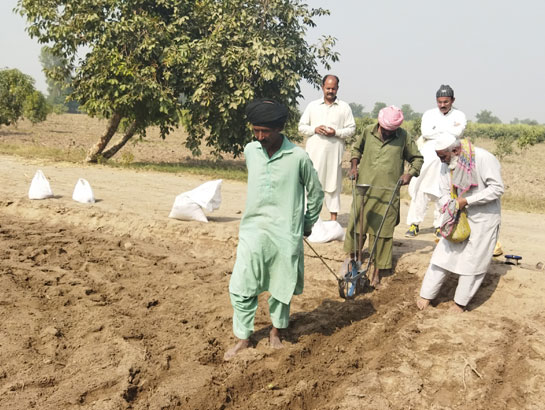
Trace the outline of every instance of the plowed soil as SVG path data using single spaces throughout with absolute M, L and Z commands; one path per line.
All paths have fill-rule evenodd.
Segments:
M 223 181 L 221 209 L 209 214 L 209 223 L 177 221 L 167 217 L 176 195 L 207 181 L 203 178 L 61 164 L 44 164 L 0 155 L 0 408 L 5 409 L 516 409 L 542 409 L 545 402 L 545 309 L 545 272 L 504 265 L 502 257 L 493 262 L 485 282 L 465 313 L 457 315 L 448 311 L 456 282 L 451 279 L 435 305 L 424 312 L 417 311 L 414 301 L 434 247 L 431 227 L 423 230 L 416 239 L 404 239 L 405 224 L 398 227 L 395 240 L 396 270 L 383 280 L 384 287 L 347 302 L 339 298 L 335 278 L 309 248 L 305 247 L 306 284 L 304 293 L 293 300 L 290 328 L 283 333 L 285 349 L 275 351 L 268 346 L 269 321 L 266 294 L 260 300 L 251 347 L 229 362 L 223 362 L 223 354 L 233 343 L 228 284 L 234 262 L 240 217 L 244 207 L 246 184 Z M 506 253 L 522 254 L 529 267 L 544 259 L 545 218 L 541 215 L 505 211 L 500 239 Z M 43 169 L 56 197 L 39 201 L 27 199 L 28 186 L 37 169 Z M 89 180 L 98 201 L 90 206 L 71 201 L 72 189 L 80 176 Z M 336 272 L 345 257 L 340 242 L 312 245 Z M 341 222 L 346 225 L 351 198 L 343 197 Z

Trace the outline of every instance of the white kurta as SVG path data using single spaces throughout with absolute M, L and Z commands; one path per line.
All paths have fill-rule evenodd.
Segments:
M 431 259 L 430 263 L 449 271 L 461 275 L 476 275 L 487 272 L 497 240 L 501 217 L 501 211 L 500 198 L 504 191 L 499 161 L 490 153 L 483 149 L 475 147 L 475 167 L 477 174 L 478 186 L 472 188 L 463 195 L 468 201 L 467 212 L 471 233 L 468 240 L 460 243 L 454 243 L 442 238 L 437 245 Z M 447 164 L 442 164 L 440 179 L 441 196 L 439 200 L 440 207 L 450 200 L 450 191 L 451 179 Z
M 426 140 L 433 139 L 434 135 L 443 132 L 447 132 L 459 138 L 463 133 L 467 124 L 467 122 L 465 114 L 459 110 L 452 108 L 445 116 L 437 107 L 426 111 L 422 116 L 421 125 L 421 134 Z
M 408 225 L 421 223 L 424 219 L 430 195 L 435 198 L 440 196 L 439 185 L 439 176 L 441 167 L 441 163 L 435 152 L 434 140 L 436 135 L 441 132 L 448 132 L 460 139 L 467 124 L 466 118 L 464 113 L 456 109 L 452 109 L 444 116 L 438 108 L 434 108 L 426 111 L 422 117 L 421 126 L 421 131 L 422 135 L 417 142 L 419 148 L 424 158 L 424 163 L 421 169 L 419 177 L 411 179 L 408 189 L 409 194 L 412 199 L 407 218 Z M 439 221 L 434 221 L 435 227 Z
M 344 149 L 345 139 L 354 135 L 356 126 L 350 106 L 345 102 L 337 99 L 332 105 L 326 104 L 323 98 L 309 103 L 300 119 L 298 129 L 300 133 L 308 138 L 306 148 L 316 170 L 324 191 L 332 193 L 340 189 L 342 182 L 342 160 Z M 315 128 L 322 125 L 335 129 L 335 137 L 328 137 L 315 133 Z

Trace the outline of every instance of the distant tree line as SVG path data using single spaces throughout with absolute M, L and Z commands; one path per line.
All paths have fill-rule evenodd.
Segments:
M 380 110 L 388 105 L 383 102 L 375 102 L 373 109 L 369 112 L 364 111 L 365 107 L 361 104 L 353 102 L 349 104 L 352 110 L 353 116 L 356 118 L 369 118 L 376 119 Z M 489 110 L 484 109 L 475 115 L 477 124 L 502 124 L 502 121 Z M 423 113 L 416 112 L 413 110 L 410 104 L 404 104 L 400 107 L 403 112 L 406 121 L 420 121 Z M 532 125 L 540 125 L 537 120 L 527 118 L 522 120 L 515 118 L 509 123 L 513 125 L 519 124 Z
M 353 103 L 349 104 L 352 110 L 353 116 L 356 118 L 369 118 L 376 119 L 380 110 L 388 105 L 383 102 L 376 102 L 371 112 L 364 112 L 365 107 L 358 103 Z M 405 120 L 409 121 L 416 120 L 420 120 L 422 113 L 415 112 L 412 108 L 410 104 L 404 104 L 400 107 L 403 112 Z

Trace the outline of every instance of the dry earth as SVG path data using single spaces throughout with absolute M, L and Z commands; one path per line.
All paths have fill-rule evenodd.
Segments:
M 545 273 L 495 263 L 467 313 L 452 316 L 446 309 L 454 287 L 450 282 L 435 308 L 418 313 L 413 302 L 434 245 L 429 229 L 415 240 L 404 239 L 402 226 L 397 230 L 395 274 L 384 279 L 385 288 L 348 302 L 339 299 L 334 278 L 306 248 L 306 290 L 294 300 L 291 328 L 285 333 L 286 349 L 275 352 L 267 346 L 268 319 L 265 298 L 260 299 L 253 347 L 229 364 L 222 361 L 223 351 L 233 343 L 227 286 L 234 259 L 240 213 L 244 207 L 245 184 L 227 181 L 223 183 L 221 209 L 211 214 L 208 224 L 167 219 L 175 195 L 205 181 L 200 178 L 89 167 L 31 162 L 4 156 L 0 158 L 0 284 L 2 291 L 0 301 L 0 408 L 13 409 L 121 409 L 167 409 L 171 408 L 214 409 L 284 408 L 289 409 L 417 409 L 540 409 L 545 399 L 545 314 L 543 308 Z M 505 211 L 502 238 L 505 251 L 522 254 L 529 264 L 542 260 L 544 217 Z M 50 180 L 56 198 L 40 201 L 26 199 L 29 182 L 39 167 Z M 71 192 L 78 177 L 88 178 L 99 201 L 93 205 L 82 205 L 71 200 Z M 314 246 L 335 269 L 343 259 L 340 242 Z M 351 201 L 346 197 L 342 199 L 345 212 Z
M 286 348 L 279 351 L 269 348 L 267 338 L 269 326 L 265 294 L 260 300 L 252 347 L 230 362 L 222 362 L 223 352 L 235 342 L 231 329 L 231 309 L 227 291 L 237 243 L 238 227 L 246 193 L 245 183 L 223 181 L 221 209 L 209 214 L 209 224 L 172 220 L 167 217 L 176 195 L 205 182 L 205 178 L 26 160 L 0 155 L 0 408 L 5 409 L 462 409 L 542 409 L 545 398 L 545 311 L 543 305 L 545 273 L 494 262 L 484 283 L 465 314 L 453 315 L 447 310 L 456 284 L 450 280 L 435 306 L 420 313 L 413 304 L 434 246 L 431 229 L 424 229 L 418 239 L 404 239 L 404 224 L 396 229 L 396 272 L 383 280 L 385 288 L 345 302 L 338 297 L 336 280 L 309 248 L 305 247 L 306 283 L 303 295 L 294 297 L 291 326 L 284 334 Z M 545 259 L 543 248 L 545 221 L 544 215 L 504 211 L 500 238 L 505 252 L 522 255 L 529 266 Z M 56 197 L 40 201 L 29 201 L 26 193 L 35 170 L 42 169 L 50 182 Z M 82 205 L 71 200 L 72 189 L 80 176 L 90 181 L 98 201 L 92 205 Z M 335 271 L 344 259 L 341 242 L 313 245 Z M 346 224 L 350 198 L 344 196 L 341 223 Z

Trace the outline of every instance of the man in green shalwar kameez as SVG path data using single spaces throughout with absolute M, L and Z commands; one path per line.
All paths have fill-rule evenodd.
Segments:
M 257 141 L 249 143 L 245 148 L 244 153 L 248 170 L 248 190 L 245 210 L 241 220 L 236 260 L 229 286 L 230 298 L 234 310 L 233 321 L 233 331 L 239 342 L 225 353 L 224 359 L 229 360 L 241 350 L 249 347 L 249 338 L 254 328 L 254 319 L 258 303 L 258 295 L 266 291 L 270 292 L 269 309 L 272 325 L 269 339 L 272 347 L 281 349 L 282 345 L 279 335 L 279 329 L 288 327 L 291 297 L 302 292 L 304 259 L 303 250 L 303 235 L 308 236 L 320 213 L 324 195 L 317 174 L 307 153 L 292 143 L 281 133 L 288 114 L 286 107 L 270 99 L 259 99 L 249 104 L 246 113 Z M 305 213 L 305 191 L 307 200 Z
M 408 184 L 411 178 L 418 175 L 423 163 L 423 158 L 411 136 L 404 129 L 399 128 L 403 120 L 403 115 L 401 110 L 393 105 L 382 109 L 379 113 L 378 124 L 366 127 L 364 131 L 356 140 L 352 147 L 351 154 L 351 169 L 349 173 L 351 178 L 356 178 L 358 184 L 366 184 L 371 186 L 366 192 L 364 196 L 356 195 L 356 239 L 359 243 L 360 224 L 359 219 L 361 203 L 364 202 L 363 211 L 362 246 L 365 241 L 365 235 L 369 235 L 369 249 L 373 246 L 377 231 L 384 216 L 394 188 L 400 178 L 403 186 Z M 373 271 L 368 273 L 371 286 L 378 287 L 380 282 L 380 269 L 392 269 L 393 237 L 394 228 L 400 221 L 399 211 L 400 207 L 399 192 L 397 192 L 386 218 L 378 239 Z M 353 204 L 344 244 L 344 250 L 354 256 L 354 227 L 355 217 Z M 404 164 L 406 160 L 410 165 L 408 171 L 404 174 Z

